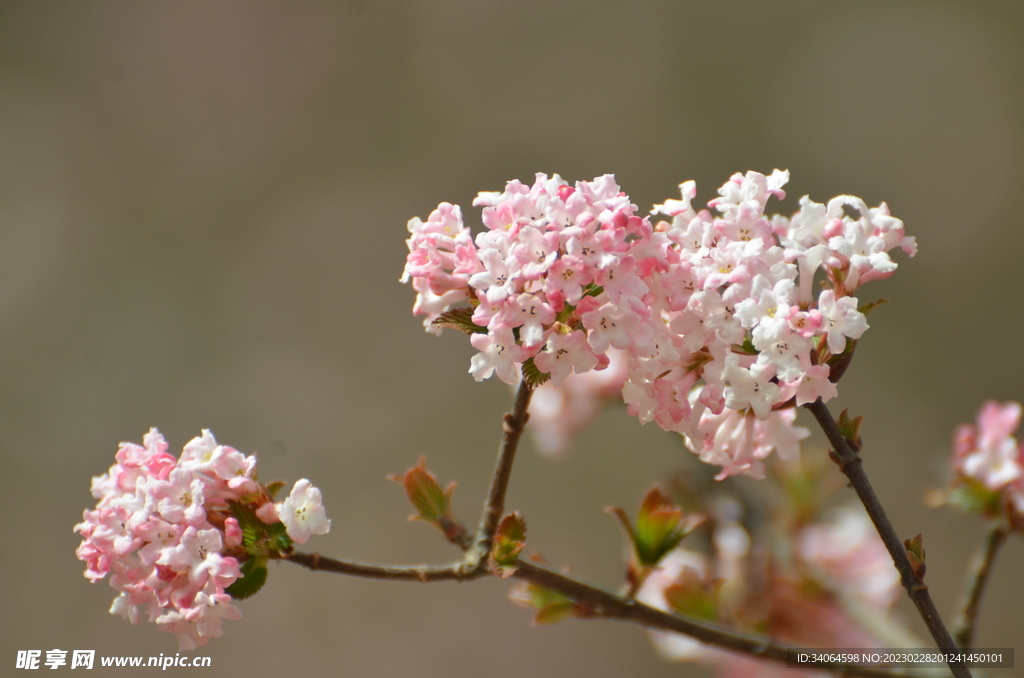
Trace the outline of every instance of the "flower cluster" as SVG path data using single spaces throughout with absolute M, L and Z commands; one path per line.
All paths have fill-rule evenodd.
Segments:
M 236 587 L 248 579 L 255 563 L 287 552 L 293 543 L 304 543 L 311 534 L 325 534 L 329 528 L 318 490 L 306 480 L 298 481 L 288 499 L 275 505 L 272 491 L 256 482 L 256 458 L 219 444 L 208 430 L 187 444 L 179 458 L 167 453 L 168 444 L 155 428 L 143 437 L 143 445 L 121 443 L 115 463 L 106 474 L 93 478 L 92 495 L 99 501 L 95 510 L 85 510 L 83 522 L 73 528 L 84 538 L 75 554 L 88 565 L 84 576 L 95 582 L 111 574 L 110 585 L 119 593 L 110 610 L 137 624 L 145 618 L 179 637 L 180 650 L 191 650 L 222 634 L 223 619 L 238 619 L 242 614 L 232 602 Z M 242 598 L 255 592 L 258 585 L 243 590 Z M 257 539 L 271 534 L 275 539 Z
M 789 450 L 804 434 L 798 429 L 779 438 L 775 433 L 791 427 L 792 419 L 781 414 L 780 409 L 836 396 L 835 384 L 867 322 L 853 293 L 862 283 L 890 276 L 897 266 L 887 254 L 897 246 L 912 256 L 917 246 L 884 204 L 872 209 L 857 197 L 840 196 L 823 205 L 804 197 L 792 218 L 764 216 L 769 196 L 783 197 L 789 173 L 777 170 L 768 176 L 753 172 L 734 175 L 707 206 L 719 214 L 690 207 L 696 192 L 694 181 L 681 184 L 682 198 L 656 206 L 652 213 L 671 217 L 652 226 L 649 218 L 641 218 L 610 175 L 571 186 L 557 176 L 539 175 L 531 188 L 512 180 L 503 193 L 481 193 L 473 204 L 483 206 L 484 231 L 472 238 L 458 207 L 443 202 L 424 223 L 416 217 L 409 222 L 409 253 L 402 281 L 412 280 L 418 295 L 413 313 L 425 315 L 428 331 L 450 326 L 467 332 L 479 353 L 472 359 L 470 372 L 478 381 L 495 374 L 506 383 L 516 383 L 520 371 L 559 384 L 569 375 L 607 367 L 609 347 L 626 351 L 628 376 L 622 394 L 632 416 L 687 436 L 689 445 L 707 461 L 724 466 L 721 477 L 736 473 L 763 476 L 760 460 L 774 449 Z M 815 297 L 812 283 L 820 270 L 825 288 Z
M 953 468 L 956 479 L 951 502 L 967 509 L 990 514 L 994 516 L 1005 515 L 1015 527 L 1024 526 L 1024 443 L 1020 443 L 1014 436 L 1021 422 L 1022 408 L 1019 403 L 1011 402 L 1003 404 L 993 401 L 986 401 L 978 413 L 975 425 L 964 424 L 955 429 L 953 445 Z
M 539 174 L 532 188 L 512 180 L 503 193 L 481 193 L 473 204 L 484 206 L 483 221 L 487 229 L 473 240 L 458 207 L 443 202 L 425 223 L 414 217 L 410 222 L 409 256 L 402 281 L 412 278 L 418 297 L 413 313 L 427 315 L 427 327 L 460 301 L 472 304 L 473 346 L 480 352 L 472 360 L 470 372 L 479 381 L 496 373 L 500 380 L 514 384 L 524 363 L 530 361 L 557 386 L 572 372 L 580 373 L 608 365 L 607 348 L 626 349 L 649 340 L 650 330 L 642 321 L 645 312 L 639 299 L 647 290 L 637 264 L 649 257 L 653 234 L 649 221 L 635 215 L 633 206 L 610 175 L 571 186 L 559 178 Z

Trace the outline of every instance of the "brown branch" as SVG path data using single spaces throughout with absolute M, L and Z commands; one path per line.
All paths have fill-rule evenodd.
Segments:
M 1008 535 L 1006 527 L 1001 522 L 996 522 L 989 528 L 983 549 L 975 556 L 963 607 L 955 628 L 954 637 L 959 647 L 966 650 L 972 647 L 975 624 L 983 592 L 990 575 L 994 560 L 998 552 Z
M 481 570 L 463 561 L 446 565 L 438 565 L 390 566 L 338 560 L 314 554 L 294 552 L 287 560 L 314 571 L 325 571 L 368 578 L 405 581 L 419 581 L 424 583 L 436 581 L 463 581 L 476 579 L 489 573 L 485 570 Z
M 486 562 L 498 524 L 504 513 L 505 497 L 518 444 L 529 418 L 528 410 L 533 391 L 524 378 L 519 387 L 514 403 L 512 412 L 505 414 L 502 423 L 503 433 L 493 476 L 475 540 L 474 548 L 469 557 L 475 560 L 481 566 L 486 566 Z
M 867 476 L 859 453 L 844 436 L 827 407 L 820 399 L 805 406 L 815 417 L 834 449 L 834 460 L 860 499 L 894 562 L 904 586 L 940 650 L 955 656 L 958 652 L 957 646 L 943 622 L 931 598 L 927 587 L 915 573 L 904 545 L 896 532 Z M 971 678 L 971 674 L 964 662 L 950 662 L 949 666 L 955 678 Z
M 650 629 L 681 633 L 710 646 L 762 660 L 786 663 L 788 654 L 803 650 L 775 643 L 766 638 L 749 636 L 651 607 L 530 561 L 519 559 L 512 577 L 561 593 L 587 609 L 590 616 L 633 622 Z M 319 555 L 296 552 L 286 559 L 309 569 L 377 579 L 426 582 L 441 581 L 467 581 L 491 575 L 489 570 L 475 567 L 469 560 L 442 566 L 387 566 L 337 560 Z M 883 669 L 847 664 L 814 664 L 814 670 L 828 671 L 841 675 L 869 678 L 898 678 L 908 674 Z
M 319 570 L 370 578 L 427 582 L 451 580 L 466 581 L 490 574 L 487 562 L 496 529 L 503 514 L 505 497 L 518 444 L 529 418 L 528 407 L 533 394 L 525 379 L 521 383 L 515 399 L 512 412 L 503 415 L 503 433 L 495 469 L 477 535 L 472 539 L 463 534 L 448 539 L 466 551 L 466 557 L 461 561 L 447 565 L 387 566 L 332 559 L 315 554 L 296 552 L 286 559 L 314 571 Z

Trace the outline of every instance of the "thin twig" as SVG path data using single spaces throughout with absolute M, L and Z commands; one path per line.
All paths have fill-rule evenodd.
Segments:
M 482 566 L 490 551 L 495 532 L 504 512 L 505 497 L 518 444 L 529 418 L 528 408 L 532 397 L 533 390 L 523 378 L 516 396 L 512 412 L 505 414 L 502 423 L 503 433 L 494 472 L 475 540 L 474 556 Z
M 836 453 L 834 458 L 840 470 L 847 478 L 860 499 L 894 562 L 904 586 L 940 650 L 954 657 L 958 652 L 957 646 L 941 618 L 931 598 L 927 587 L 916 575 L 905 548 L 887 515 L 864 470 L 861 457 L 840 430 L 827 407 L 820 399 L 805 406 L 815 417 Z M 964 662 L 949 662 L 950 671 L 958 678 L 970 678 L 971 674 Z
M 430 582 L 437 581 L 463 581 L 476 579 L 489 573 L 485 570 L 480 570 L 461 561 L 447 565 L 390 566 L 338 560 L 314 554 L 295 552 L 286 559 L 314 571 L 325 571 L 360 577 L 390 580 Z
M 964 604 L 955 628 L 954 637 L 959 647 L 966 650 L 972 647 L 975 624 L 983 592 L 990 575 L 994 560 L 1001 546 L 1004 542 L 1008 534 L 1006 527 L 1000 522 L 995 522 L 990 528 L 987 534 L 983 549 L 975 556 L 969 581 L 968 589 L 964 599 Z

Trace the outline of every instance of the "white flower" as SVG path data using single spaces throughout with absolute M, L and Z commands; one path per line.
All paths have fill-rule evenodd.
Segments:
M 297 481 L 288 498 L 283 502 L 276 505 L 280 519 L 284 523 L 288 535 L 295 543 L 304 544 L 311 534 L 325 534 L 329 531 L 331 521 L 326 518 L 325 510 L 321 505 L 322 499 L 320 490 L 312 486 L 311 482 L 305 478 Z

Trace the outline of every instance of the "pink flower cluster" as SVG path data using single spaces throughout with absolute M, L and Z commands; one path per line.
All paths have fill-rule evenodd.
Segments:
M 958 478 L 978 481 L 987 491 L 1000 494 L 1000 502 L 1015 525 L 1024 524 L 1024 443 L 1020 443 L 1014 436 L 1021 422 L 1022 406 L 1017 402 L 1000 403 L 993 401 L 986 401 L 978 413 L 975 425 L 965 424 L 958 427 L 954 433 L 953 468 Z
M 144 617 L 178 636 L 180 650 L 191 650 L 222 634 L 221 621 L 242 616 L 226 589 L 241 576 L 239 563 L 250 556 L 243 547 L 243 531 L 228 507 L 230 501 L 249 506 L 264 523 L 284 522 L 289 539 L 302 544 L 311 533 L 326 533 L 330 525 L 320 504 L 320 493 L 305 480 L 299 481 L 286 501 L 274 505 L 266 489 L 255 480 L 256 458 L 219 444 L 208 430 L 187 444 L 179 459 L 167 453 L 168 444 L 155 428 L 143 437 L 143 445 L 121 443 L 115 463 L 106 474 L 93 478 L 92 495 L 99 501 L 95 510 L 85 510 L 83 522 L 73 528 L 84 538 L 75 554 L 88 565 L 84 576 L 95 582 L 111 574 L 110 585 L 119 593 L 110 610 L 137 625 Z
M 719 214 L 690 207 L 696 192 L 694 181 L 681 184 L 682 198 L 655 206 L 654 211 L 672 219 L 653 224 L 640 216 L 610 175 L 571 186 L 559 177 L 539 174 L 531 187 L 512 180 L 503 193 L 480 193 L 474 204 L 482 206 L 485 229 L 473 239 L 458 207 L 444 202 L 424 222 L 416 217 L 409 222 L 409 251 L 403 282 L 411 279 L 418 294 L 413 313 L 426 315 L 426 327 L 460 304 L 469 303 L 476 327 L 470 341 L 478 351 L 469 370 L 478 381 L 494 375 L 513 384 L 528 360 L 557 387 L 570 374 L 606 368 L 610 346 L 627 352 L 627 378 L 622 393 L 631 415 L 687 436 L 690 446 L 708 461 L 724 466 L 722 477 L 736 473 L 762 476 L 760 460 L 774 448 L 790 445 L 803 434 L 793 433 L 780 443 L 769 431 L 790 425 L 776 410 L 836 396 L 830 363 L 869 327 L 853 293 L 862 283 L 890 276 L 897 266 L 887 254 L 897 246 L 912 256 L 917 246 L 884 203 L 874 209 L 852 196 L 838 196 L 825 205 L 801 198 L 799 211 L 790 218 L 763 215 L 769 196 L 783 197 L 789 173 L 777 170 L 768 176 L 754 172 L 734 175 L 707 206 Z M 820 270 L 827 282 L 816 297 L 812 282 Z M 721 435 L 723 412 L 732 434 Z

